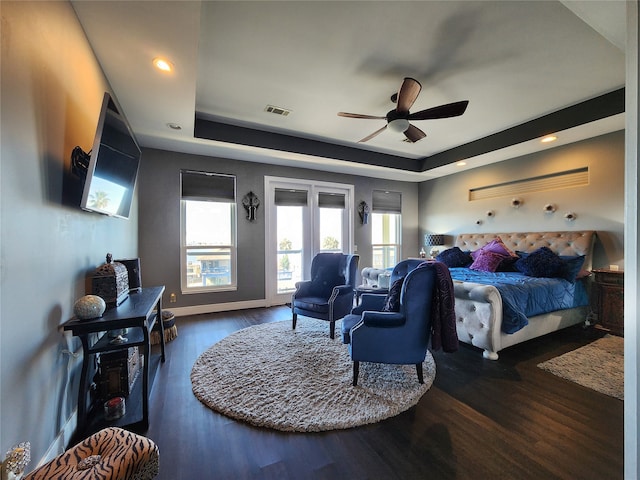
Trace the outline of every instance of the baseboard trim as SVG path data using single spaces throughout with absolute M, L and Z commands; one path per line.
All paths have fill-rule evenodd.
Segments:
M 266 299 L 258 299 L 260 300 L 255 300 L 236 302 L 219 303 L 215 304 L 198 305 L 185 307 L 171 307 L 171 305 L 163 306 L 163 309 L 169 310 L 177 317 L 184 316 L 229 311 L 256 308 L 262 308 L 273 305 L 267 305 Z
M 53 441 L 44 455 L 35 467 L 30 469 L 31 470 L 38 468 L 66 451 L 69 443 L 76 430 L 77 424 L 77 409 L 74 409 L 69 417 Z

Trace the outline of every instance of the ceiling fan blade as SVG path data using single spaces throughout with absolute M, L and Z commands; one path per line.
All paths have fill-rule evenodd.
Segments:
M 367 141 L 373 138 L 379 134 L 387 128 L 386 125 L 384 126 L 378 130 L 364 138 L 358 141 L 360 142 L 357 143 L 362 143 Z
M 408 120 L 422 120 L 433 119 L 448 118 L 462 115 L 465 111 L 469 102 L 470 101 L 464 101 L 456 102 L 427 109 L 413 113 L 408 116 Z
M 421 90 L 421 84 L 416 80 L 412 78 L 406 77 L 398 93 L 396 110 L 399 112 L 408 112 L 416 99 Z
M 426 134 L 421 130 L 413 125 L 410 125 L 408 129 L 404 132 L 405 135 L 408 140 L 414 143 L 426 137 Z
M 350 118 L 369 119 L 386 119 L 386 116 L 376 116 L 359 114 L 344 112 L 338 112 L 338 116 L 346 117 Z

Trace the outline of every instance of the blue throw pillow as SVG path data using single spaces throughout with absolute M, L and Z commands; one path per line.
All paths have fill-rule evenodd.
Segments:
M 465 267 L 471 264 L 473 260 L 469 253 L 464 252 L 458 247 L 453 247 L 442 252 L 436 256 L 436 260 L 443 263 L 448 267 L 452 268 L 459 267 Z
M 584 255 L 580 256 L 560 256 L 560 258 L 564 263 L 563 267 L 559 276 L 571 282 L 575 282 L 576 279 L 581 270 L 584 263 L 585 257 Z
M 401 277 L 393 282 L 385 299 L 383 307 L 381 311 L 386 312 L 398 312 L 400 309 L 400 296 L 404 279 L 404 277 Z
M 547 277 L 551 278 L 561 276 L 564 266 L 564 261 L 547 247 L 541 247 L 533 252 L 517 260 L 515 264 L 516 269 L 527 276 L 538 277 Z

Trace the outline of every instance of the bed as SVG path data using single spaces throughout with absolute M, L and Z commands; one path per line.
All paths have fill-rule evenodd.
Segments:
M 488 279 L 477 280 L 475 276 L 468 276 L 463 272 L 470 269 L 450 268 L 454 285 L 457 334 L 460 341 L 483 349 L 483 357 L 496 361 L 500 350 L 514 345 L 585 321 L 589 313 L 588 299 L 579 306 L 574 306 L 570 303 L 563 308 L 526 317 L 526 325 L 521 328 L 506 325 L 503 329 L 503 314 L 511 307 L 503 308 L 503 299 L 499 290 L 503 287 Z M 481 249 L 499 237 L 507 248 L 513 252 L 525 252 L 529 254 L 545 246 L 556 254 L 565 258 L 584 256 L 584 262 L 579 269 L 583 276 L 591 268 L 593 247 L 595 239 L 595 231 L 566 231 L 560 232 L 461 234 L 457 236 L 454 246 L 465 252 L 472 252 Z M 586 296 L 587 280 L 578 278 L 575 282 L 577 291 L 582 287 Z M 564 280 L 565 286 L 571 283 Z

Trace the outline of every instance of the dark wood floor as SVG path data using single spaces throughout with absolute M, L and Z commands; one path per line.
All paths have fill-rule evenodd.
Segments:
M 178 318 L 178 338 L 167 345 L 167 360 L 157 373 L 151 394 L 150 430 L 146 434 L 160 446 L 160 480 L 241 479 L 540 479 L 617 479 L 623 477 L 623 402 L 563 380 L 536 367 L 538 363 L 588 343 L 601 332 L 574 327 L 502 351 L 497 362 L 483 359 L 480 350 L 463 344 L 456 354 L 434 353 L 437 369 L 434 385 L 413 408 L 393 418 L 371 425 L 345 430 L 310 434 L 288 433 L 253 427 L 228 418 L 203 406 L 191 393 L 190 370 L 197 357 L 212 344 L 239 329 L 261 323 L 290 319 L 290 311 L 285 306 Z

